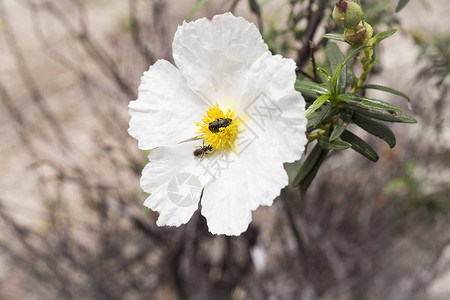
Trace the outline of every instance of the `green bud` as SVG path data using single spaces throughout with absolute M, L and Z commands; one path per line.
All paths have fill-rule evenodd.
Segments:
M 351 1 L 343 0 L 339 0 L 339 2 L 335 5 L 333 10 L 332 17 L 335 23 L 339 26 L 344 28 L 349 29 L 356 27 L 362 19 L 363 13 L 361 7 L 356 3 Z

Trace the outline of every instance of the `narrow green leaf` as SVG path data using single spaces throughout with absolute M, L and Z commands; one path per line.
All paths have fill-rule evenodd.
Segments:
M 335 72 L 339 64 L 344 60 L 344 56 L 337 45 L 334 43 L 328 43 L 326 47 L 326 52 L 330 65 L 333 74 Z M 345 89 L 346 83 L 346 67 L 345 64 L 342 68 L 342 75 L 338 75 L 338 81 L 339 85 L 335 88 L 338 93 L 343 93 L 341 92 Z
M 367 109 L 360 107 L 351 105 L 353 106 L 349 106 L 354 110 L 356 114 L 368 117 L 375 119 L 389 122 L 410 123 L 417 123 L 417 120 L 410 116 L 403 113 L 386 113 L 375 110 Z
M 363 44 L 359 44 L 361 45 L 353 45 L 349 50 L 342 63 L 341 64 L 342 66 L 346 64 L 348 61 L 349 60 L 354 56 L 360 51 L 365 48 L 369 47 L 370 46 Z
M 329 99 L 330 95 L 322 95 L 314 101 L 308 108 L 306 111 L 306 117 L 308 118 L 311 114 L 311 113 L 319 108 Z
M 337 96 L 337 100 L 344 102 L 353 104 L 365 107 L 375 109 L 379 109 L 389 111 L 402 111 L 402 109 L 396 106 L 381 100 L 377 99 L 369 98 L 364 96 L 351 94 L 341 94 Z
M 327 88 L 314 82 L 302 80 L 297 80 L 295 84 L 295 90 L 300 91 L 304 98 L 305 98 L 306 102 L 310 103 L 314 101 L 321 95 L 329 92 Z
M 367 84 L 363 86 L 362 85 L 362 89 L 371 89 L 378 90 L 386 92 L 400 96 L 404 98 L 409 102 L 410 102 L 410 98 L 405 94 L 399 91 L 385 86 L 371 84 Z
M 317 83 L 311 81 L 301 80 L 297 80 L 295 83 L 295 88 L 297 91 L 304 92 L 310 92 L 321 95 L 328 94 L 329 90 L 324 86 Z
M 409 0 L 400 0 L 395 10 L 396 13 L 400 12 L 404 7 L 408 4 Z
M 328 81 L 331 76 L 329 72 L 323 68 L 319 68 L 321 67 L 317 68 L 317 70 L 319 70 L 324 76 L 325 74 L 325 76 L 327 80 Z
M 321 111 L 314 111 L 307 120 L 307 129 L 305 130 L 309 131 L 315 129 L 318 124 L 320 123 L 319 119 L 321 114 L 324 110 L 323 108 Z M 331 105 L 327 105 L 325 107 L 327 108 Z
M 349 131 L 345 130 L 341 135 L 341 139 L 351 144 L 351 148 L 357 152 L 361 154 L 370 160 L 376 162 L 379 158 L 378 154 L 375 151 L 371 146 L 354 134 Z
M 329 139 L 331 141 L 332 141 L 338 138 L 347 127 L 351 120 L 353 114 L 353 110 L 344 109 L 346 110 L 343 110 L 333 130 Z
M 307 190 L 317 174 L 318 171 L 328 154 L 328 150 L 321 148 L 321 153 L 319 158 L 313 168 L 300 183 L 300 193 L 302 199 L 306 194 Z
M 319 71 L 320 72 L 316 72 L 318 79 L 321 83 L 326 83 L 327 85 L 328 90 L 330 85 L 329 82 L 329 78 L 321 72 Z
M 393 28 L 393 29 L 388 30 L 380 33 L 371 38 L 369 42 L 370 43 L 372 44 L 372 47 L 376 45 L 383 40 L 392 35 L 398 30 L 397 28 Z
M 377 63 L 381 60 L 377 59 L 373 61 L 373 62 L 369 64 L 369 70 L 371 70 L 375 65 Z
M 313 112 L 308 119 L 307 125 L 307 129 L 308 131 L 314 129 L 321 123 L 329 119 L 335 115 L 339 112 L 339 108 L 334 105 L 330 104 L 326 105 L 323 105 L 321 110 Z
M 348 43 L 345 39 L 343 34 L 332 34 L 328 33 L 323 35 L 324 38 L 331 39 L 339 41 Z
M 351 77 L 351 85 L 356 85 L 358 80 L 358 77 L 350 67 L 349 69 L 348 67 L 347 72 L 350 73 Z
M 199 10 L 209 1 L 207 0 L 198 0 L 194 7 L 192 8 L 187 17 L 186 20 L 188 22 L 192 21 L 193 18 L 198 11 Z
M 360 127 L 369 133 L 383 140 L 392 148 L 396 145 L 396 141 L 394 133 L 390 129 L 389 127 L 382 123 L 378 121 L 365 117 L 355 114 L 352 118 L 353 122 Z
M 332 81 L 332 87 L 336 87 L 337 86 L 338 78 L 342 69 L 348 61 L 350 59 L 354 56 L 361 50 L 368 47 L 367 45 L 363 43 L 364 44 L 358 45 L 353 45 L 349 50 L 343 61 L 338 66 L 333 74 Z M 331 91 L 335 94 L 337 94 L 336 90 Z
M 344 60 L 344 56 L 337 45 L 334 43 L 328 43 L 326 47 L 326 52 L 328 60 L 329 60 L 331 69 L 333 74 L 339 64 Z
M 307 91 L 301 91 L 301 93 L 307 103 L 311 103 L 314 102 L 317 98 L 319 96 L 315 93 L 314 93 Z
M 292 188 L 298 185 L 311 171 L 312 170 L 319 159 L 323 150 L 319 145 L 316 145 L 310 153 L 299 169 L 299 171 L 293 180 L 291 184 Z
M 347 149 L 351 147 L 351 144 L 344 141 L 337 140 L 331 141 L 330 141 L 328 137 L 320 135 L 319 135 L 317 141 L 318 139 L 318 144 L 323 148 L 329 150 L 342 150 Z

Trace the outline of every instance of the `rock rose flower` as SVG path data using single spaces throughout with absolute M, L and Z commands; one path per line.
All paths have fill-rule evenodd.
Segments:
M 252 211 L 260 205 L 270 205 L 288 183 L 288 177 L 282 165 L 286 162 L 293 162 L 301 157 L 306 141 L 305 132 L 306 122 L 304 98 L 294 88 L 296 66 L 294 60 L 272 55 L 255 25 L 226 12 L 211 19 L 205 18 L 179 26 L 173 41 L 173 56 L 177 67 L 164 60 L 159 60 L 142 76 L 138 99 L 129 103 L 131 119 L 128 133 L 138 140 L 139 149 L 150 150 L 149 161 L 142 172 L 141 188 L 151 195 L 145 200 L 144 205 L 159 212 L 158 225 L 178 226 L 188 222 L 201 203 L 201 213 L 206 219 L 210 233 L 218 234 L 237 235 L 246 230 L 252 218 Z

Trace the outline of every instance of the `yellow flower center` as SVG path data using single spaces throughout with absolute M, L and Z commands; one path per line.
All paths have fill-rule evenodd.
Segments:
M 234 149 L 239 129 L 239 120 L 236 119 L 233 112 L 229 109 L 224 114 L 216 102 L 216 104 L 208 109 L 207 108 L 206 115 L 202 118 L 201 122 L 196 122 L 196 125 L 201 128 L 196 132 L 199 134 L 198 139 L 204 139 L 206 145 L 208 145 L 212 147 L 214 151 L 221 151 L 228 152 Z

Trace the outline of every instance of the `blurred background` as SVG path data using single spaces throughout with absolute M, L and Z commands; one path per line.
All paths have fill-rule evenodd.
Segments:
M 400 31 L 384 42 L 375 55 L 381 60 L 368 79 L 369 83 L 386 85 L 406 92 L 411 99 L 411 107 L 401 98 L 387 94 L 371 94 L 402 107 L 419 121 L 417 125 L 391 124 L 398 141 L 394 149 L 373 138 L 366 137 L 380 155 L 379 162 L 373 163 L 351 150 L 332 152 L 323 165 L 304 199 L 300 200 L 296 189 L 285 189 L 271 207 L 261 207 L 253 213 L 253 220 L 247 232 L 238 237 L 213 236 L 208 233 L 204 218 L 197 212 L 189 223 L 178 228 L 158 228 L 155 224 L 157 213 L 147 210 L 142 204 L 146 197 L 139 187 L 140 172 L 148 160 L 128 133 L 128 102 L 136 98 L 141 74 L 158 59 L 172 60 L 171 45 L 176 28 L 182 21 L 231 11 L 257 24 L 272 52 L 295 59 L 302 72 L 311 72 L 309 40 L 315 41 L 318 65 L 325 65 L 323 32 L 339 32 L 330 17 L 334 1 L 322 0 L 209 0 L 0 0 L 0 299 L 337 299 L 341 300 L 406 299 L 450 299 L 450 111 L 449 107 L 450 69 L 450 1 L 412 0 L 396 14 L 397 0 L 361 0 L 367 19 L 377 33 L 396 26 Z

